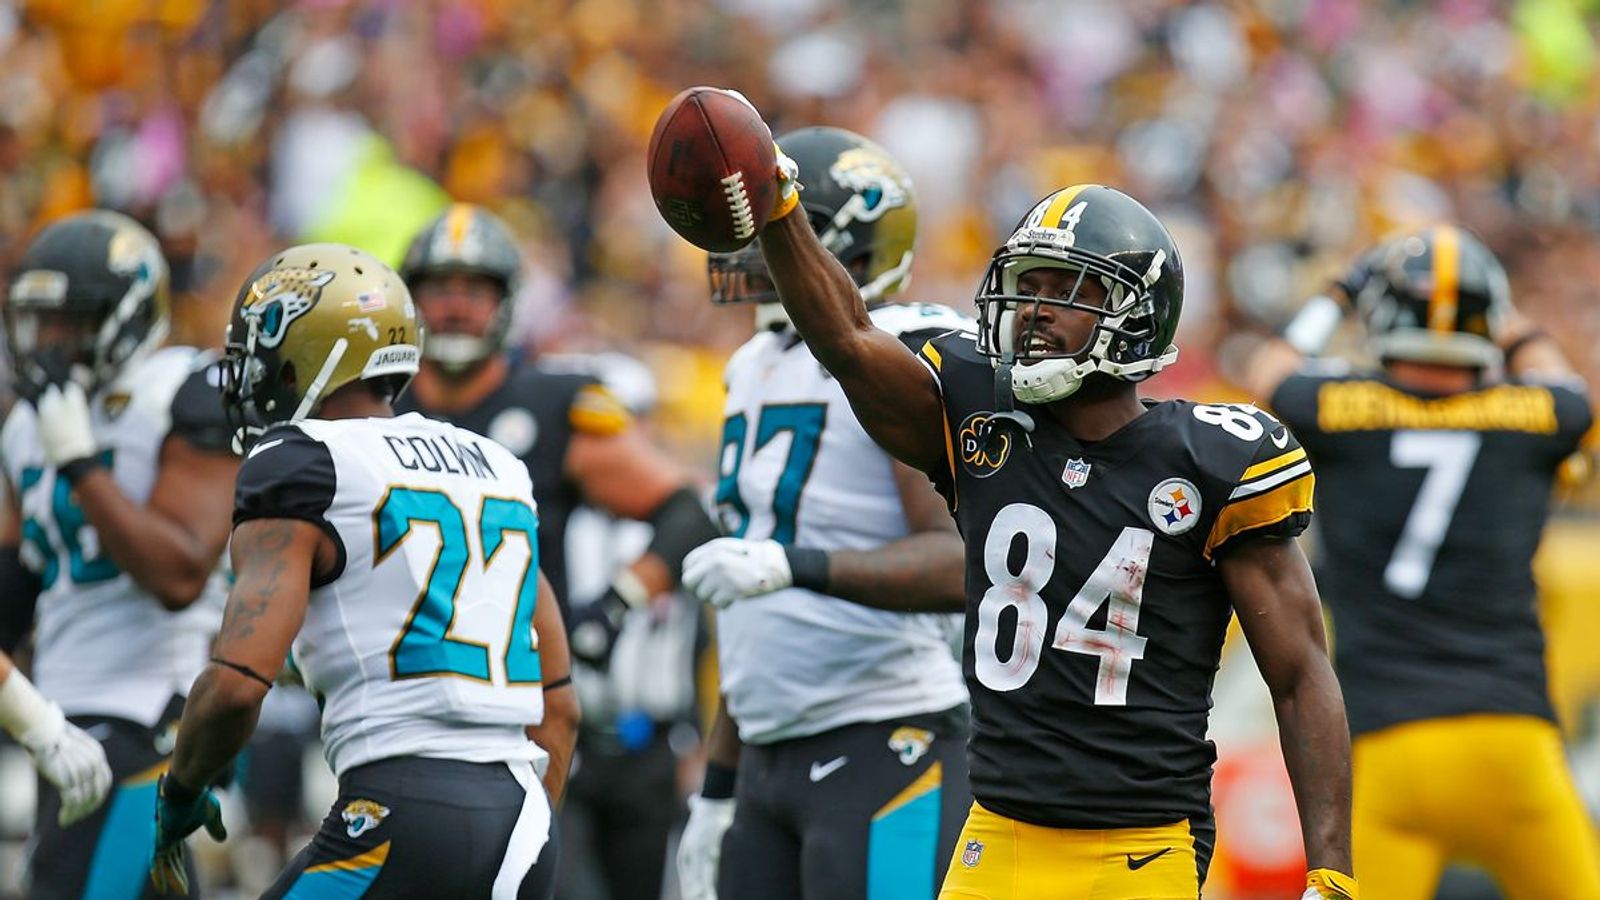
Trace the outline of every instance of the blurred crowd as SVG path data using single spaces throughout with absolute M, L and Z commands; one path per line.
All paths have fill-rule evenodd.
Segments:
M 640 0 L 97 0 L 0 0 L 0 270 L 39 223 L 81 206 L 102 205 L 129 211 L 156 228 L 174 260 L 184 336 L 210 344 L 238 282 L 259 257 L 290 241 L 339 238 L 395 260 L 411 230 L 451 198 L 490 204 L 518 227 L 533 268 L 519 303 L 518 336 L 530 350 L 620 348 L 644 355 L 663 379 L 663 425 L 687 450 L 712 450 L 719 362 L 747 333 L 743 317 L 708 309 L 701 254 L 674 237 L 652 211 L 643 156 L 655 114 L 683 86 L 708 83 L 741 88 L 783 129 L 823 121 L 871 134 L 903 161 L 916 180 L 924 213 L 913 295 L 963 305 L 996 239 L 1038 195 L 1086 179 L 1120 185 L 1156 208 L 1177 233 L 1189 272 L 1183 367 L 1159 391 L 1206 391 L 1211 347 L 1244 317 L 1274 325 L 1339 272 L 1354 252 L 1390 228 L 1451 216 L 1479 232 L 1508 263 L 1519 304 L 1554 326 L 1591 380 L 1600 375 L 1600 239 L 1600 79 L 1596 78 L 1595 0 Z
M 1222 392 L 1212 359 L 1234 329 L 1281 325 L 1307 297 L 1325 290 L 1357 252 L 1391 229 L 1449 217 L 1478 232 L 1508 266 L 1517 304 L 1551 330 L 1593 385 L 1600 376 L 1600 59 L 1595 51 L 1600 0 L 285 0 L 0 0 L 0 276 L 6 276 L 33 230 L 68 211 L 98 205 L 130 212 L 158 233 L 172 262 L 178 337 L 213 346 L 242 277 L 273 249 L 304 240 L 345 240 L 396 263 L 409 236 L 452 198 L 489 205 L 517 229 L 528 259 L 513 339 L 528 353 L 618 349 L 646 360 L 659 381 L 658 431 L 687 460 L 706 462 L 717 451 L 722 361 L 750 333 L 748 314 L 708 305 L 703 254 L 676 238 L 654 211 L 645 180 L 645 150 L 656 115 L 677 91 L 698 83 L 740 88 L 769 116 L 775 132 L 821 122 L 870 134 L 906 165 L 918 187 L 923 224 L 910 296 L 966 308 L 989 252 L 1034 199 L 1066 183 L 1116 184 L 1154 208 L 1177 236 L 1189 275 L 1180 366 L 1151 385 L 1158 394 Z

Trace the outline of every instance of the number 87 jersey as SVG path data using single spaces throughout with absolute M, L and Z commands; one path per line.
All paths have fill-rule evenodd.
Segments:
M 1027 823 L 1062 828 L 1113 828 L 1209 822 L 1209 784 L 1215 749 L 1206 737 L 1211 688 L 1232 607 L 1215 562 L 1243 541 L 1260 536 L 1293 537 L 1309 524 L 1313 479 L 1305 452 L 1281 423 L 1254 407 L 1170 401 L 1148 404 L 1145 413 L 1100 442 L 1078 443 L 1041 408 L 1030 408 L 1034 430 L 992 425 L 995 379 L 988 359 L 977 354 L 972 339 L 952 334 L 927 343 L 919 353 L 940 382 L 947 433 L 947 470 L 933 474 L 966 539 L 968 596 L 964 664 L 973 702 L 971 774 L 975 797 L 990 810 Z
M 313 583 L 305 619 L 293 646 L 293 660 L 322 706 L 323 751 L 336 775 L 381 758 L 418 755 L 474 762 L 539 761 L 544 753 L 525 737 L 524 727 L 542 721 L 543 699 L 537 637 L 533 624 L 538 595 L 537 518 L 527 468 L 511 453 L 488 438 L 414 413 L 394 418 L 308 420 L 270 430 L 250 449 L 237 481 L 234 523 L 261 518 L 301 519 L 321 527 L 339 549 L 334 572 Z

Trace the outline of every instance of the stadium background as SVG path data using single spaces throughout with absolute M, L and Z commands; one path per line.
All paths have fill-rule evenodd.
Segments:
M 818 122 L 872 135 L 905 163 L 919 187 L 922 225 L 911 297 L 965 307 L 992 245 L 1034 198 L 1063 183 L 1114 183 L 1150 204 L 1175 231 L 1189 272 L 1180 365 L 1149 385 L 1151 394 L 1236 398 L 1214 373 L 1231 333 L 1247 321 L 1277 325 L 1376 236 L 1394 227 L 1450 216 L 1479 232 L 1508 265 L 1518 305 L 1549 327 L 1593 385 L 1600 377 L 1600 88 L 1596 0 L 1213 0 L 298 0 L 0 0 L 0 272 L 6 272 L 35 228 L 69 211 L 98 204 L 129 212 L 154 228 L 172 261 L 179 338 L 213 346 L 237 284 L 258 259 L 288 242 L 346 240 L 395 262 L 409 234 L 451 198 L 487 204 L 516 226 L 530 260 L 514 335 L 523 352 L 626 351 L 652 367 L 661 395 L 654 428 L 679 457 L 709 474 L 721 415 L 720 363 L 750 332 L 747 312 L 708 307 L 702 254 L 675 238 L 654 212 L 644 180 L 644 147 L 657 112 L 682 86 L 705 83 L 740 87 L 781 129 Z M 1294 870 L 1298 849 L 1263 690 L 1236 653 L 1219 680 L 1215 733 L 1225 752 L 1217 783 L 1223 847 L 1208 897 L 1251 897 L 1252 868 Z M 1600 796 L 1600 751 L 1592 701 L 1600 689 L 1600 658 L 1587 643 L 1600 627 L 1600 489 L 1569 491 L 1539 560 L 1557 698 L 1589 798 Z M 11 889 L 33 795 L 24 757 L 0 746 L 0 897 Z M 1495 896 L 1466 875 L 1447 884 L 1441 897 Z M 206 856 L 220 879 L 235 879 L 226 853 Z

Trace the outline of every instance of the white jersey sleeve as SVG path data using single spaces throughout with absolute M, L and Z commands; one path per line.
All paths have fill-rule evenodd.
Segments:
M 289 518 L 312 522 L 327 533 L 339 550 L 337 568 L 313 586 L 305 621 L 293 647 L 294 661 L 323 705 L 322 729 L 326 756 L 336 775 L 379 758 L 405 755 L 485 762 L 543 757 L 523 729 L 543 719 L 542 669 L 533 621 L 538 591 L 537 515 L 526 467 L 497 443 L 471 432 L 413 414 L 390 419 L 309 421 L 268 431 L 252 449 L 240 473 L 234 519 Z

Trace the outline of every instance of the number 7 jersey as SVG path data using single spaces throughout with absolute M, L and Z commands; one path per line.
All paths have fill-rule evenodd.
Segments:
M 1537 613 L 1531 563 L 1549 512 L 1555 474 L 1594 420 L 1582 384 L 1498 383 L 1455 394 L 1431 396 L 1405 390 L 1376 373 L 1339 371 L 1325 364 L 1287 378 L 1271 398 L 1272 407 L 1300 432 L 1324 482 L 1319 581 L 1333 616 L 1335 663 L 1344 691 L 1352 731 L 1356 735 L 1408 721 L 1473 713 L 1525 714 L 1554 720 L 1546 685 L 1543 636 Z
M 951 506 L 967 545 L 966 679 L 973 698 L 972 782 L 976 799 L 991 811 L 1023 822 L 1058 828 L 1114 828 L 1210 821 L 1209 784 L 1215 749 L 1206 738 L 1210 693 L 1232 607 L 1215 562 L 1242 541 L 1261 536 L 1293 537 L 1309 523 L 1313 478 L 1305 453 L 1285 427 L 1254 407 L 1160 402 L 1104 440 L 1088 444 L 1071 438 L 1042 408 L 1023 406 L 1035 425 L 1030 434 L 1010 425 L 993 430 L 995 372 L 969 336 L 949 335 L 926 343 L 919 354 L 940 383 L 946 428 L 947 467 L 932 475 Z
M 324 753 L 336 776 L 367 762 L 399 755 L 476 761 L 541 760 L 544 752 L 525 737 L 524 728 L 543 719 L 542 673 L 533 621 L 538 591 L 537 518 L 527 468 L 508 451 L 488 438 L 414 413 L 393 418 L 309 420 L 267 431 L 250 451 L 239 474 L 234 517 L 236 525 L 254 519 L 297 519 L 314 523 L 332 539 L 338 551 L 335 572 L 313 583 L 305 621 L 293 646 L 293 661 L 321 704 Z

